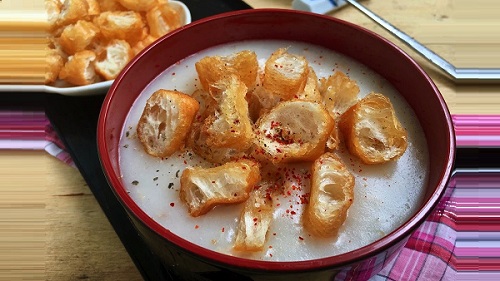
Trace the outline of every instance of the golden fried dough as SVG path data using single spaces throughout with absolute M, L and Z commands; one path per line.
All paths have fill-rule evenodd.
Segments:
M 201 130 L 203 123 L 199 122 L 194 122 L 192 126 L 186 142 L 186 146 L 192 149 L 194 153 L 195 153 L 207 161 L 217 164 L 223 164 L 229 161 L 232 161 L 246 157 L 246 150 L 242 150 L 239 148 L 214 147 L 207 144 L 206 135 L 201 133 Z
M 266 237 L 273 218 L 273 211 L 272 198 L 266 192 L 265 187 L 261 187 L 253 190 L 245 203 L 244 209 L 242 211 L 239 218 L 237 231 L 233 249 L 237 251 L 258 251 L 262 250 L 266 241 Z
M 383 163 L 399 157 L 404 153 L 407 147 L 407 132 L 402 126 L 397 117 L 391 102 L 388 98 L 381 94 L 377 93 L 371 93 L 359 101 L 342 115 L 339 124 L 339 128 L 345 138 L 346 146 L 352 154 L 358 156 L 364 163 L 369 164 Z
M 104 38 L 111 40 L 116 39 L 126 40 L 132 46 L 146 37 L 144 31 L 145 24 L 141 16 L 138 12 L 128 11 L 117 11 L 115 12 L 104 12 L 97 16 L 94 20 L 95 25 L 98 26 Z
M 141 12 L 145 12 L 150 10 L 151 9 L 157 4 L 157 0 L 114 0 L 116 1 L 129 10 Z
M 218 167 L 210 168 L 199 168 L 201 167 L 188 168 L 183 171 L 180 181 L 181 186 L 179 194 L 181 199 L 187 206 L 191 216 L 196 217 L 204 214 L 211 210 L 215 205 L 240 203 L 248 199 L 250 193 L 254 187 L 260 180 L 260 169 L 258 163 L 250 160 L 240 160 L 227 163 Z
M 325 144 L 334 127 L 334 121 L 330 115 L 321 104 L 308 101 L 296 100 L 280 102 L 279 104 L 266 114 L 260 117 L 256 124 L 256 141 L 257 147 L 253 154 L 261 160 L 262 156 L 274 164 L 302 161 L 313 161 L 323 153 L 325 149 Z
M 58 50 L 54 49 L 48 49 L 46 56 L 46 63 L 47 63 L 45 75 L 45 84 L 48 84 L 52 83 L 57 80 L 58 77 L 61 70 L 64 66 L 64 60 L 63 58 L 60 54 Z
M 220 148 L 235 148 L 241 150 L 247 149 L 252 144 L 253 134 L 253 130 L 248 111 L 248 104 L 245 98 L 247 88 L 243 82 L 235 75 L 225 77 L 213 85 L 213 96 L 217 103 L 217 106 L 214 113 L 209 115 L 203 122 L 202 133 L 206 135 L 206 140 L 208 145 Z
M 146 14 L 146 18 L 149 28 L 151 36 L 158 38 L 175 29 L 181 26 L 181 17 L 180 12 L 176 10 L 167 2 L 162 4 L 157 5 L 148 10 Z M 136 0 L 129 0 L 132 1 Z
M 323 102 L 326 108 L 335 120 L 351 106 L 357 102 L 357 96 L 359 92 L 359 88 L 356 82 L 348 77 L 345 73 L 337 70 L 335 73 L 327 78 L 321 78 L 320 83 L 320 91 Z M 340 142 L 340 137 L 337 122 L 336 126 L 329 138 L 327 142 L 327 147 L 329 151 L 335 150 L 338 146 Z
M 85 19 L 88 15 L 89 6 L 86 0 L 65 0 L 61 9 L 61 11 L 56 22 L 56 26 L 62 26 L 74 23 L 81 19 Z
M 98 0 L 86 0 L 88 5 L 88 16 L 92 17 L 100 14 L 101 11 L 100 6 Z
M 263 83 L 263 87 L 268 92 L 280 96 L 282 100 L 289 100 L 297 96 L 303 89 L 307 80 L 309 68 L 308 63 L 305 57 L 295 55 L 288 53 L 286 48 L 280 48 L 269 57 L 265 64 Z
M 50 29 L 53 29 L 56 22 L 58 18 L 62 8 L 62 3 L 58 0 L 45 0 L 44 5 L 45 3 L 45 8 L 47 12 L 49 25 L 50 25 Z
M 316 74 L 313 68 L 309 67 L 308 75 L 307 78 L 303 91 L 298 93 L 297 95 L 297 99 L 311 101 L 315 102 L 320 103 L 322 102 L 322 98 L 319 90 L 318 79 Z
M 252 51 L 245 50 L 228 56 L 208 56 L 203 58 L 195 64 L 196 69 L 200 82 L 205 90 L 210 92 L 213 84 L 222 79 L 223 77 L 231 75 L 237 75 L 241 81 L 245 84 L 248 89 L 252 89 L 255 85 L 259 68 L 256 54 Z
M 354 199 L 354 187 L 355 181 L 354 177 L 336 155 L 332 153 L 325 153 L 316 160 L 312 166 L 312 172 L 310 198 L 303 217 L 304 227 L 311 233 L 320 237 L 333 237 L 337 235 L 339 229 L 346 219 L 347 213 Z
M 84 20 L 80 20 L 74 24 L 69 25 L 65 27 L 59 39 L 59 43 L 63 51 L 69 55 L 72 55 L 77 52 L 85 49 L 92 44 L 99 33 L 99 29 L 92 23 Z
M 142 114 L 137 127 L 137 135 L 145 150 L 148 154 L 158 157 L 168 157 L 178 150 L 184 145 L 186 137 L 189 132 L 193 119 L 199 107 L 198 102 L 190 96 L 180 92 L 161 89 L 153 93 L 148 100 Z
M 98 74 L 99 74 L 107 80 L 111 80 L 116 78 L 120 72 L 128 62 L 132 59 L 134 55 L 132 50 L 127 42 L 123 40 L 115 40 L 117 39 L 111 41 L 103 48 L 102 53 L 98 54 L 98 58 L 95 64 L 95 68 Z
M 114 0 L 96 0 L 98 1 L 101 12 L 112 11 L 126 11 L 127 9 L 121 5 L 118 1 Z
M 345 112 L 346 110 L 357 102 L 357 96 L 360 90 L 355 80 L 350 79 L 346 74 L 342 72 L 337 70 L 335 73 L 327 78 L 322 78 L 320 81 L 320 90 L 323 101 L 328 111 L 336 116 L 338 116 Z
M 59 78 L 75 85 L 86 85 L 91 84 L 98 81 L 99 78 L 95 71 L 94 64 L 95 59 L 96 61 L 96 54 L 92 51 L 88 50 L 84 50 L 74 54 L 73 56 L 68 57 L 68 60 L 62 69 L 59 75 Z

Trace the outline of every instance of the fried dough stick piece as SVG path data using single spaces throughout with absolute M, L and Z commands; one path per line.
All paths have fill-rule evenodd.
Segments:
M 307 80 L 309 69 L 308 63 L 305 57 L 295 55 L 288 53 L 286 48 L 280 48 L 271 55 L 266 62 L 264 68 L 264 75 L 262 83 L 266 92 L 280 96 L 282 100 L 289 100 L 297 96 L 303 90 Z
M 402 126 L 397 117 L 390 99 L 379 93 L 370 93 L 345 112 L 340 119 L 339 128 L 343 135 L 349 152 L 358 157 L 366 164 L 374 164 L 387 162 L 398 158 L 403 155 L 407 147 L 407 132 Z
M 225 77 L 232 75 L 237 75 L 239 78 L 245 85 L 248 89 L 252 89 L 255 85 L 259 69 L 258 61 L 255 52 L 246 50 L 227 56 L 208 56 L 203 58 L 195 64 L 196 70 L 203 88 L 210 93 L 214 84 Z
M 130 46 L 126 41 L 122 40 L 115 40 L 117 39 L 111 41 L 106 45 L 102 47 L 101 51 L 98 55 L 98 59 L 95 63 L 96 70 L 104 79 L 109 80 L 115 79 L 128 62 L 133 58 L 133 51 Z
M 346 110 L 357 102 L 357 97 L 360 90 L 355 80 L 350 79 L 345 73 L 337 70 L 335 73 L 327 78 L 321 78 L 320 83 L 320 91 L 323 103 L 328 111 L 336 121 Z M 327 148 L 331 151 L 335 150 L 338 146 L 340 142 L 339 130 L 338 129 L 338 122 L 336 122 L 336 126 L 327 142 Z
M 334 122 L 330 115 L 321 104 L 313 102 L 298 100 L 291 100 L 280 103 L 270 111 L 257 120 L 255 136 L 256 142 L 258 148 L 253 152 L 253 156 L 259 159 L 265 158 L 274 164 L 302 161 L 313 161 L 322 154 L 324 153 L 326 142 L 334 127 Z
M 75 85 L 86 85 L 91 84 L 98 81 L 99 77 L 95 70 L 94 63 L 96 59 L 96 54 L 92 51 L 88 50 L 84 50 L 79 52 L 75 53 L 75 55 L 68 57 L 68 61 L 64 65 L 59 74 L 59 78 Z
M 73 55 L 77 52 L 84 50 L 93 43 L 95 39 L 99 34 L 99 28 L 97 27 L 91 22 L 83 20 L 80 20 L 74 24 L 68 25 L 64 28 L 61 34 L 58 42 L 60 45 L 63 51 L 69 55 Z
M 258 163 L 250 160 L 244 160 L 233 161 L 217 167 L 211 168 L 199 168 L 201 167 L 188 168 L 183 171 L 180 181 L 181 185 L 180 192 L 180 198 L 182 202 L 186 203 L 190 215 L 194 217 L 200 216 L 208 212 L 217 205 L 241 203 L 248 199 L 253 188 L 260 180 L 260 169 Z
M 190 96 L 180 92 L 161 89 L 153 94 L 148 100 L 142 114 L 137 127 L 137 135 L 147 153 L 153 156 L 160 157 L 167 157 L 171 155 L 184 145 L 186 136 L 189 132 L 193 119 L 198 109 L 199 105 L 197 101 Z
M 94 23 L 100 30 L 104 38 L 108 40 L 117 39 L 125 40 L 132 46 L 138 42 L 145 38 L 145 24 L 140 13 L 131 11 L 107 11 L 94 18 Z
M 47 52 L 46 56 L 46 60 L 47 66 L 46 64 L 45 80 L 45 84 L 49 84 L 55 82 L 57 79 L 61 70 L 64 66 L 64 58 L 60 55 L 58 50 L 54 49 L 48 49 Z
M 245 147 L 230 148 L 224 147 L 216 147 L 207 143 L 208 134 L 202 132 L 202 127 L 204 127 L 204 122 L 207 117 L 215 114 L 218 105 L 216 100 L 207 92 L 201 89 L 197 89 L 192 95 L 199 103 L 200 107 L 197 113 L 191 130 L 187 140 L 187 146 L 192 149 L 195 153 L 211 163 L 220 164 L 242 158 L 245 156 Z
M 314 235 L 321 237 L 333 237 L 337 235 L 339 229 L 346 219 L 347 212 L 351 205 L 354 198 L 354 185 L 355 181 L 354 177 L 336 155 L 332 153 L 325 153 L 314 162 L 312 166 L 312 173 L 310 197 L 310 201 L 305 210 L 303 219 L 305 228 Z
M 154 7 L 157 3 L 157 1 L 155 0 L 114 0 L 126 8 L 133 11 L 144 12 L 148 11 Z
M 235 148 L 241 150 L 246 150 L 253 143 L 253 129 L 249 115 L 248 108 L 248 104 L 245 98 L 247 88 L 237 75 L 232 75 L 224 77 L 214 84 L 212 90 L 212 95 L 217 102 L 215 112 L 207 117 L 204 122 L 201 132 L 207 136 L 206 140 L 208 145 L 220 148 Z
M 60 13 L 57 19 L 55 24 L 59 27 L 74 23 L 81 19 L 85 19 L 89 14 L 89 3 L 85 0 L 65 0 L 61 8 Z
M 318 79 L 316 74 L 313 68 L 309 66 L 309 70 L 306 82 L 303 91 L 301 92 L 297 95 L 297 99 L 311 101 L 320 103 L 322 102 L 322 98 L 319 87 Z
M 233 249 L 237 251 L 258 251 L 262 250 L 266 241 L 266 237 L 273 218 L 273 211 L 272 198 L 266 191 L 264 185 L 256 189 L 253 190 L 249 198 L 245 203 L 245 206 L 240 215 L 236 237 Z
M 156 5 L 146 13 L 146 18 L 150 31 L 151 36 L 158 38 L 177 28 L 181 27 L 181 13 L 175 9 L 167 2 Z M 135 2 L 137 0 L 131 0 Z

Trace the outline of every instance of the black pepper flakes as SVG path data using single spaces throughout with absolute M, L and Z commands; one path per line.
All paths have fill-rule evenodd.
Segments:
M 157 181 L 158 179 L 158 177 L 154 177 L 153 180 L 153 181 Z
M 175 175 L 177 179 L 179 176 L 179 174 L 180 170 L 177 170 Z
M 132 180 L 132 185 L 136 185 L 135 186 L 139 184 L 139 181 L 135 180 L 133 182 Z
M 126 131 L 125 136 L 128 137 L 129 137 L 130 134 L 129 131 Z
M 168 184 L 168 189 L 172 189 L 174 185 L 175 184 L 171 182 L 171 183 Z

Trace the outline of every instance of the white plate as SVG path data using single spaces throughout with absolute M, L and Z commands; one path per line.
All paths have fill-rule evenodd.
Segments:
M 95 95 L 104 94 L 107 92 L 114 80 L 110 80 L 83 86 L 52 86 L 44 85 L 10 84 L 0 84 L 0 92 L 37 92 L 52 93 L 71 96 L 78 96 Z M 188 8 L 184 3 L 177 1 L 170 1 L 171 4 L 175 6 L 175 8 L 180 9 L 184 12 L 184 25 L 191 23 L 191 16 L 190 12 Z

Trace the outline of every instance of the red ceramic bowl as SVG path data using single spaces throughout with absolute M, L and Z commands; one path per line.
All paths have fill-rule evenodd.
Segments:
M 249 280 L 264 278 L 288 278 L 309 280 L 313 278 L 330 279 L 340 272 L 354 279 L 367 279 L 381 269 L 383 261 L 392 258 L 400 250 L 414 230 L 421 225 L 437 204 L 447 185 L 453 165 L 455 153 L 455 137 L 449 112 L 441 95 L 429 76 L 405 53 L 386 39 L 356 25 L 330 17 L 291 10 L 262 9 L 240 11 L 223 14 L 201 20 L 168 34 L 143 51 L 125 68 L 112 85 L 103 104 L 98 125 L 98 146 L 101 162 L 106 176 L 116 195 L 124 206 L 138 231 L 154 252 L 162 258 L 165 266 L 173 276 L 190 280 L 204 278 L 245 277 Z M 387 236 L 365 247 L 340 255 L 315 260 L 291 262 L 273 262 L 242 259 L 215 252 L 193 244 L 165 229 L 143 212 L 127 193 L 120 178 L 118 159 L 118 143 L 125 118 L 134 101 L 148 83 L 164 70 L 180 60 L 207 48 L 220 44 L 251 39 L 277 39 L 307 42 L 328 48 L 352 58 L 369 67 L 389 81 L 400 93 L 413 109 L 425 133 L 429 151 L 430 169 L 425 197 L 418 211 L 409 220 Z

